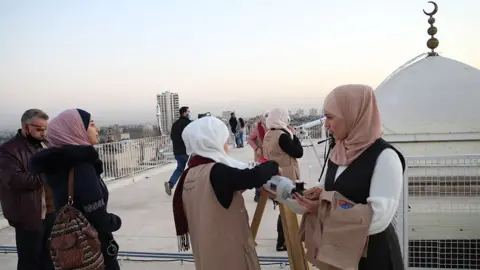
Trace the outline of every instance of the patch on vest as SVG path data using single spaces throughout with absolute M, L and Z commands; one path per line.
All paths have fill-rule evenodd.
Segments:
M 339 206 L 343 209 L 349 209 L 353 207 L 353 204 L 344 200 L 339 200 Z

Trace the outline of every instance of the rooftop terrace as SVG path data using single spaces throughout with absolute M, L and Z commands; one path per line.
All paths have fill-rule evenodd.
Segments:
M 480 263 L 480 202 L 479 195 L 480 155 L 464 156 L 426 157 L 407 157 L 409 167 L 407 173 L 410 210 L 400 213 L 406 216 L 405 225 L 399 234 L 403 246 L 408 247 L 407 259 L 411 265 L 420 268 L 480 269 Z M 172 197 L 165 194 L 163 183 L 168 180 L 175 167 L 169 142 L 166 137 L 153 137 L 137 140 L 99 145 L 98 150 L 104 161 L 105 171 L 104 175 L 110 192 L 109 211 L 122 217 L 123 226 L 115 235 L 122 253 L 120 257 L 122 268 L 127 270 L 158 269 L 195 269 L 188 254 L 178 253 L 172 211 Z M 262 266 L 262 269 L 289 269 L 281 263 L 286 261 L 286 252 L 275 252 L 276 234 L 276 222 L 279 208 L 275 210 L 270 202 L 267 206 L 257 238 L 257 252 L 262 258 L 261 262 L 271 264 Z M 0 217 L 0 264 L 3 269 L 15 269 L 16 262 L 14 230 Z M 305 155 L 300 161 L 302 177 L 308 187 L 314 184 L 320 174 L 321 169 L 312 147 L 305 147 Z M 249 146 L 242 149 L 231 148 L 230 155 L 245 162 L 252 162 L 253 152 Z M 252 219 L 256 204 L 253 200 L 254 191 L 245 191 L 244 196 L 247 208 Z M 454 245 L 456 249 L 444 247 Z

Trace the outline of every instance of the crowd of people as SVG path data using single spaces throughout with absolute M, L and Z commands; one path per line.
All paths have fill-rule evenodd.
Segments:
M 244 140 L 246 124 L 244 120 L 241 118 L 236 119 L 235 112 L 232 112 L 230 118 L 228 122 L 234 139 L 234 146 L 238 148 L 243 148 L 244 146 Z
M 21 128 L 16 136 L 0 146 L 0 195 L 4 216 L 15 229 L 18 258 L 18 269 L 68 269 L 81 266 L 85 269 L 95 269 L 94 265 L 104 265 L 104 269 L 120 269 L 117 259 L 119 247 L 112 234 L 123 225 L 120 217 L 107 211 L 109 192 L 101 177 L 103 165 L 93 145 L 98 143 L 98 131 L 91 115 L 82 109 L 65 110 L 48 123 L 49 117 L 43 111 L 34 109 L 25 112 L 21 120 Z M 179 119 L 173 124 L 171 135 L 177 167 L 165 187 L 166 194 L 173 195 L 173 216 L 180 252 L 192 249 L 196 270 L 259 270 L 260 266 L 242 193 L 248 189 L 256 189 L 255 200 L 264 192 L 263 185 L 274 176 L 280 175 L 294 181 L 301 179 L 299 161 L 303 156 L 303 149 L 290 123 L 288 111 L 283 108 L 273 108 L 264 113 L 249 135 L 248 140 L 258 164 L 252 168 L 245 163 L 229 156 L 228 140 L 233 132 L 236 139 L 236 147 L 244 147 L 243 141 L 245 122 L 232 113 L 229 123 L 230 131 L 225 123 L 214 117 L 206 116 L 194 121 L 190 121 L 190 109 L 182 106 Z M 382 128 L 373 88 L 363 85 L 343 85 L 332 90 L 324 102 L 325 127 L 335 139 L 325 174 L 319 184 L 293 196 L 304 209 L 301 235 L 307 249 L 306 259 L 314 265 L 331 269 L 388 270 L 404 269 L 399 240 L 394 228 L 393 222 L 400 198 L 405 164 L 403 157 L 394 147 L 382 139 Z M 277 251 L 286 251 L 293 245 L 284 239 L 285 218 L 279 215 L 277 225 Z M 325 204 L 341 195 L 340 207 L 331 207 L 332 215 L 324 215 Z M 78 255 L 78 245 L 71 244 L 82 240 L 89 252 Z M 78 228 L 72 227 L 67 231 L 63 225 L 73 224 L 71 220 L 75 220 Z M 76 235 L 86 237 L 71 240 Z M 327 245 L 336 245 L 334 250 Z
M 373 89 L 364 85 L 344 85 L 333 89 L 324 102 L 325 127 L 335 140 L 327 165 L 327 169 L 318 185 L 306 190 L 303 194 L 295 193 L 294 198 L 306 209 L 300 231 L 307 250 L 306 260 L 323 269 L 358 269 L 363 270 L 388 269 L 404 269 L 399 240 L 393 225 L 394 219 L 400 200 L 405 162 L 401 153 L 381 138 L 382 130 L 379 113 Z M 303 158 L 303 149 L 290 123 L 288 111 L 282 108 L 275 108 L 265 113 L 249 134 L 248 143 L 253 149 L 254 157 L 260 164 L 251 169 L 244 163 L 228 157 L 228 146 L 229 134 L 238 134 L 238 122 L 233 112 L 229 121 L 230 130 L 218 119 L 212 117 L 199 119 L 187 126 L 181 135 L 189 158 L 186 170 L 182 173 L 173 197 L 173 210 L 180 252 L 192 249 L 197 269 L 260 269 L 242 193 L 247 189 L 256 188 L 255 201 L 259 198 L 265 183 L 275 175 L 281 175 L 293 181 L 300 179 L 299 159 Z M 286 224 L 279 214 L 277 225 L 277 250 L 282 251 L 290 249 L 283 236 L 287 234 L 282 228 Z M 325 211 L 325 202 L 332 202 L 335 198 L 340 205 L 331 216 L 322 214 L 318 211 Z M 334 252 L 326 246 L 333 243 L 337 247 Z M 333 226 L 332 231 L 323 230 Z M 351 212 L 341 212 L 351 208 Z

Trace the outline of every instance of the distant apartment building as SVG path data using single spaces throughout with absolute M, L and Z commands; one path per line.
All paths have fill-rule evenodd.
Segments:
M 309 111 L 309 116 L 316 116 L 320 115 L 318 113 L 318 109 L 316 108 L 311 108 Z
M 120 134 L 120 138 L 121 142 L 123 140 L 127 140 L 131 139 L 130 134 L 131 133 L 122 133 Z
M 304 110 L 303 109 L 299 109 L 296 111 L 296 115 L 300 117 L 304 116 Z
M 226 110 L 222 112 L 222 118 L 227 119 L 227 120 L 230 119 L 231 115 L 231 113 L 234 111 L 228 111 Z
M 159 116 L 161 131 L 169 134 L 173 123 L 179 116 L 179 97 L 178 93 L 172 93 L 167 91 L 157 95 L 157 103 L 159 110 L 160 115 Z
M 121 134 L 123 134 L 124 133 L 123 128 L 118 125 L 111 125 L 113 126 L 105 127 L 101 127 L 99 131 L 99 136 L 101 141 L 104 142 L 111 142 L 120 141 L 121 139 Z

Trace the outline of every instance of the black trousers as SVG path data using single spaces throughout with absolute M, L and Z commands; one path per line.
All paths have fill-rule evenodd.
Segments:
M 120 267 L 117 259 L 115 258 L 111 258 L 108 256 L 104 256 L 105 270 L 120 270 Z
M 278 215 L 277 226 L 277 234 L 278 232 L 277 239 L 277 246 L 281 246 L 285 245 L 285 240 L 283 228 L 282 222 L 280 214 Z
M 403 270 L 405 269 L 402 256 L 400 244 L 396 231 L 393 225 L 391 223 L 384 232 L 369 236 L 368 244 L 367 257 L 360 260 L 358 270 Z
M 104 258 L 105 270 L 120 270 L 120 266 L 118 261 L 117 259 L 119 247 L 118 243 L 115 241 L 112 233 L 104 233 L 99 235 L 99 241 L 100 239 L 102 253 Z
M 53 224 L 55 220 L 55 213 L 47 214 L 45 220 L 43 220 L 41 228 L 37 230 L 27 230 L 20 228 L 15 228 L 16 241 L 18 261 L 17 266 L 17 270 L 52 270 L 54 269 L 49 250 L 47 246 L 47 242 L 50 235 Z

